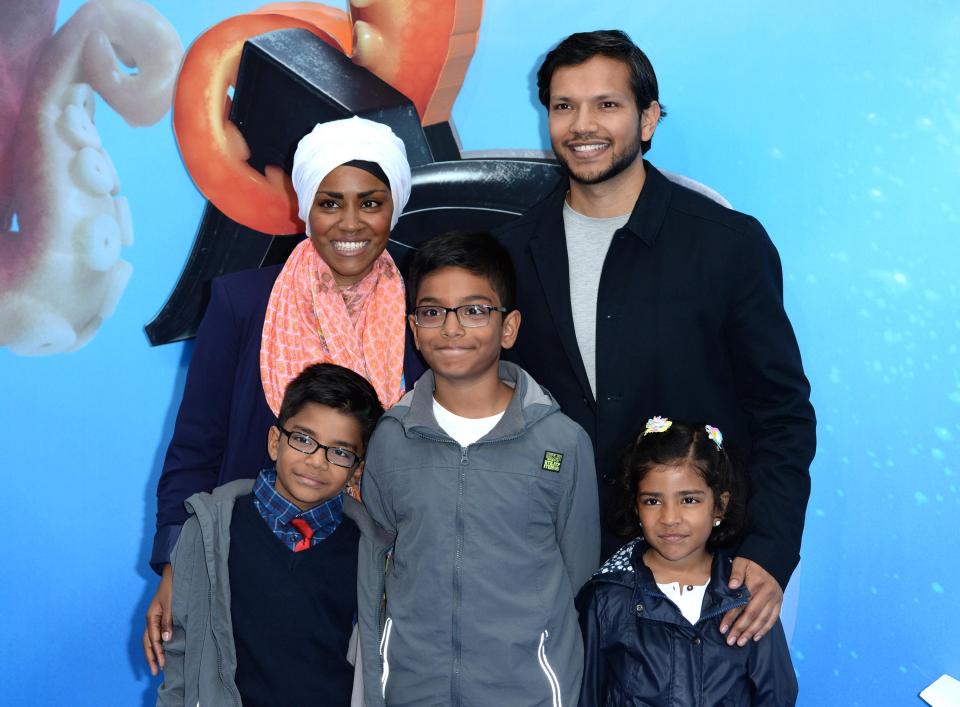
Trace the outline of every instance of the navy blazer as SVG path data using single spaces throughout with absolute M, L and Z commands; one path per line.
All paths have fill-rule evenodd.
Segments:
M 755 560 L 784 586 L 797 563 L 809 487 L 809 466 L 815 451 L 815 418 L 795 336 L 783 307 L 781 267 L 777 251 L 759 222 L 672 182 L 646 161 L 646 182 L 627 223 L 615 233 L 604 262 L 597 300 L 596 361 L 597 396 L 592 393 L 580 355 L 571 312 L 568 260 L 561 208 L 569 185 L 566 181 L 523 216 L 499 229 L 498 236 L 510 252 L 517 270 L 517 304 L 524 318 L 514 350 L 507 353 L 552 393 L 564 412 L 585 428 L 595 444 L 603 512 L 609 505 L 613 491 L 609 484 L 616 472 L 621 452 L 652 414 L 681 420 L 708 422 L 721 428 L 730 449 L 741 450 L 752 490 L 747 534 L 737 555 Z M 604 555 L 618 547 L 605 535 Z
M 261 469 L 273 466 L 267 451 L 267 432 L 276 420 L 265 399 L 260 374 L 260 348 L 264 319 L 273 285 L 283 267 L 277 266 L 242 271 L 213 279 L 210 300 L 198 331 L 172 439 L 168 448 L 157 490 L 157 527 L 150 564 L 158 573 L 167 562 L 187 516 L 183 501 L 196 492 L 207 491 L 235 479 L 254 478 Z M 406 386 L 410 389 L 425 369 L 407 332 L 404 368 Z

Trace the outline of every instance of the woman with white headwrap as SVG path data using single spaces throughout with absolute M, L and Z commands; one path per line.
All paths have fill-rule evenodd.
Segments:
M 161 637 L 169 631 L 171 587 L 169 557 L 187 515 L 183 503 L 189 496 L 236 479 L 256 477 L 260 470 L 273 466 L 266 449 L 267 430 L 274 424 L 285 387 L 304 368 L 322 360 L 348 367 L 369 379 L 385 408 L 393 404 L 424 370 L 412 347 L 406 347 L 404 283 L 385 246 L 409 197 L 412 180 L 402 141 L 386 126 L 359 117 L 319 124 L 299 142 L 291 173 L 308 239 L 297 245 L 283 268 L 264 268 L 227 275 L 211 282 L 211 298 L 198 334 L 173 435 L 158 484 L 157 530 L 150 565 L 164 577 L 148 610 L 143 642 L 146 658 L 154 674 L 165 662 Z
M 402 381 L 405 333 L 405 306 L 403 281 L 386 248 L 388 237 L 409 197 L 411 178 L 403 144 L 386 125 L 356 118 L 318 125 L 298 143 L 291 177 L 298 197 L 300 218 L 306 223 L 308 239 L 294 250 L 273 289 L 265 320 L 261 350 L 261 374 L 268 403 L 277 414 L 286 384 L 308 364 L 321 360 L 334 362 L 361 373 L 373 384 L 385 408 L 396 402 L 403 393 Z

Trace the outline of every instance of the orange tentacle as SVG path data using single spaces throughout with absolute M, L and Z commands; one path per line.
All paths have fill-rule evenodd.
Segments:
M 235 82 L 243 44 L 248 38 L 273 30 L 299 27 L 309 30 L 332 45 L 348 52 L 352 42 L 349 21 L 345 13 L 317 5 L 315 9 L 287 8 L 287 12 L 302 15 L 268 13 L 263 7 L 259 12 L 230 18 L 213 27 L 198 38 L 186 55 L 176 86 L 173 111 L 174 130 L 185 165 L 198 188 L 216 207 L 233 220 L 265 233 L 288 234 L 302 232 L 304 226 L 297 216 L 296 201 L 288 176 L 279 169 L 269 170 L 266 177 L 248 165 L 249 150 L 240 132 L 227 118 L 230 106 L 227 90 Z

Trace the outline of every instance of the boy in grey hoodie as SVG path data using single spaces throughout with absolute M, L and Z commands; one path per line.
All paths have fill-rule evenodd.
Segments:
M 365 444 L 383 410 L 373 387 L 358 374 L 337 365 L 323 363 L 307 367 L 286 389 L 277 424 L 268 432 L 268 451 L 277 468 L 262 471 L 256 480 L 237 480 L 186 500 L 190 514 L 171 557 L 173 572 L 173 635 L 165 646 L 164 680 L 158 691 L 157 705 L 314 705 L 350 705 L 355 673 L 347 658 L 356 607 L 357 554 L 361 536 L 382 547 L 393 542 L 367 516 L 362 506 L 344 493 L 344 487 L 362 467 Z
M 422 246 L 411 265 L 409 293 L 414 307 L 409 319 L 417 347 L 431 369 L 380 421 L 369 445 L 361 492 L 370 517 L 397 537 L 394 548 L 361 541 L 358 587 L 359 622 L 367 706 L 471 705 L 572 707 L 577 703 L 584 655 L 573 598 L 599 564 L 599 513 L 592 446 L 586 433 L 562 413 L 549 394 L 518 366 L 499 361 L 500 350 L 512 346 L 522 317 L 513 307 L 515 284 L 511 258 L 490 234 L 441 235 Z

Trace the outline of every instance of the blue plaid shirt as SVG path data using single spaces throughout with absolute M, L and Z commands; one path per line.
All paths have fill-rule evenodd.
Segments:
M 343 492 L 322 504 L 307 511 L 302 511 L 295 505 L 280 495 L 275 489 L 276 473 L 275 469 L 264 469 L 259 474 L 253 487 L 254 504 L 260 515 L 277 538 L 292 551 L 303 536 L 289 522 L 298 517 L 304 519 L 315 532 L 310 545 L 316 545 L 331 535 L 339 525 L 343 517 Z

